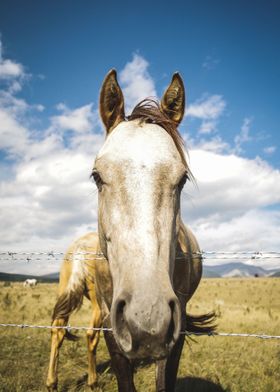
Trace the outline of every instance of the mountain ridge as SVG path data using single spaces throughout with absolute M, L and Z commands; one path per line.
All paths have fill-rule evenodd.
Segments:
M 233 262 L 220 265 L 203 265 L 203 278 L 219 278 L 246 277 L 280 277 L 280 268 L 276 268 L 268 270 L 261 267 L 250 265 L 244 263 L 238 262 Z M 0 281 L 22 282 L 28 279 L 36 279 L 40 282 L 50 283 L 59 281 L 59 272 L 52 273 L 43 275 L 23 274 L 16 274 L 10 273 L 0 272 Z

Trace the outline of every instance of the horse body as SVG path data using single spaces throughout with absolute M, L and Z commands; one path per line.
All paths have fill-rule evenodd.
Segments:
M 35 287 L 37 284 L 37 280 L 35 279 L 26 279 L 23 284 L 24 287 Z
M 88 233 L 75 241 L 68 249 L 66 253 L 61 267 L 58 294 L 58 298 L 54 308 L 52 325 L 55 327 L 66 326 L 72 312 L 79 309 L 83 300 L 83 295 L 91 301 L 92 307 L 92 314 L 90 327 L 95 328 L 100 328 L 102 324 L 101 308 L 97 300 L 95 280 L 95 271 L 97 263 L 100 259 L 100 251 L 98 235 L 95 233 Z M 47 379 L 47 386 L 50 391 L 57 390 L 58 375 L 57 377 L 59 350 L 65 337 L 71 340 L 75 340 L 77 338 L 64 329 L 53 328 L 51 334 L 51 350 L 48 374 Z M 99 338 L 99 330 L 87 330 L 88 357 L 88 385 L 92 387 L 96 382 L 97 377 L 96 372 L 96 349 Z

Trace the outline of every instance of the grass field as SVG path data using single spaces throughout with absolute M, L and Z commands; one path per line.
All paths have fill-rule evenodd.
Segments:
M 280 340 L 259 340 L 255 338 L 223 337 L 198 337 L 195 342 L 188 339 L 181 358 L 176 392 L 224 391 L 241 392 L 265 392 L 280 391 Z M 188 307 L 191 313 L 197 314 L 214 309 L 218 312 L 218 331 L 260 333 L 280 335 L 280 278 L 240 279 L 204 279 Z M 0 328 L 0 392 L 10 392 L 44 391 L 48 363 L 50 331 L 40 330 Z M 20 283 L 13 283 L 9 287 L 0 281 L 0 322 L 15 323 L 49 324 L 53 306 L 55 302 L 57 284 L 41 284 L 34 288 L 24 289 Z M 81 337 L 77 342 L 65 341 L 60 353 L 59 380 L 59 391 L 87 391 L 86 380 L 87 363 L 85 334 L 79 333 Z M 117 390 L 115 378 L 110 369 L 109 357 L 102 337 L 98 348 L 99 380 L 96 391 L 112 392 Z M 143 365 L 138 368 L 135 375 L 136 388 L 140 392 L 154 392 L 154 365 Z M 90 317 L 90 305 L 86 299 L 82 308 L 69 322 L 73 325 L 87 325 Z

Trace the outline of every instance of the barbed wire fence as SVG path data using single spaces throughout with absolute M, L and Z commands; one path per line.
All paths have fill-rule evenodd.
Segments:
M 182 253 L 176 257 L 185 259 L 186 255 L 190 255 L 201 258 L 202 261 L 210 260 L 255 260 L 280 259 L 280 252 L 276 251 L 198 251 L 200 252 Z M 44 252 L 27 252 L 5 251 L 0 253 L 0 262 L 7 261 L 24 261 L 28 262 L 33 261 L 60 261 L 65 254 L 64 252 L 56 252 L 52 251 Z M 24 329 L 28 328 L 33 329 L 64 329 L 68 331 L 72 330 L 81 331 L 86 331 L 90 330 L 97 331 L 104 331 L 113 332 L 112 328 L 98 327 L 72 326 L 69 325 L 65 326 L 41 325 L 6 323 L 0 323 L 0 328 L 17 328 Z M 250 333 L 236 333 L 218 332 L 214 331 L 206 333 L 182 331 L 181 334 L 188 336 L 209 336 L 214 337 L 218 336 L 225 337 L 237 337 L 256 338 L 265 340 L 269 339 L 280 340 L 280 335 L 274 335 Z M 107 260 L 102 253 L 98 252 L 82 251 L 84 252 L 68 252 L 67 255 L 78 255 L 89 256 L 88 258 L 84 258 L 84 260 Z
M 213 259 L 228 260 L 226 259 L 233 260 L 237 259 L 240 260 L 255 260 L 276 259 L 280 259 L 280 251 L 202 251 L 196 252 L 183 252 L 179 254 L 184 257 L 191 254 L 191 255 L 199 257 L 204 261 Z M 52 251 L 44 252 L 25 252 L 9 251 L 0 252 L 0 261 L 41 261 L 43 256 L 48 256 L 47 257 L 47 260 L 61 260 L 61 256 L 66 254 L 63 252 L 56 252 Z M 88 259 L 105 259 L 104 255 L 100 252 L 80 251 L 78 252 L 67 252 L 68 255 L 88 255 L 92 256 Z M 44 261 L 46 258 L 44 257 Z
M 21 324 L 9 323 L 11 324 L 0 323 L 0 327 L 5 327 L 25 329 L 25 328 L 36 329 L 63 329 L 69 331 L 73 330 L 80 331 L 86 331 L 90 330 L 93 331 L 104 331 L 113 332 L 112 328 L 108 328 L 102 327 L 98 328 L 96 327 L 74 326 L 62 326 L 40 325 Z M 280 335 L 253 334 L 245 333 L 237 333 L 215 332 L 210 332 L 206 333 L 182 331 L 181 334 L 188 336 L 211 336 L 216 337 L 214 336 L 233 337 L 252 337 L 262 339 L 280 339 Z

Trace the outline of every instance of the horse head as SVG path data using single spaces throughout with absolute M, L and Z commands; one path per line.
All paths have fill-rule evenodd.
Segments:
M 108 261 L 113 285 L 113 291 L 110 315 L 115 339 L 123 353 L 129 358 L 141 358 L 146 357 L 159 358 L 166 357 L 177 340 L 181 331 L 182 310 L 173 289 L 173 274 L 177 239 L 180 225 L 180 194 L 185 182 L 190 176 L 190 171 L 186 163 L 182 140 L 176 128 L 184 117 L 185 95 L 183 82 L 179 74 L 175 74 L 160 103 L 147 99 L 137 105 L 130 116 L 125 116 L 123 94 L 117 81 L 116 72 L 113 70 L 108 73 L 103 83 L 100 96 L 100 114 L 106 129 L 106 140 L 96 158 L 92 174 L 98 188 L 98 226 L 101 249 Z

